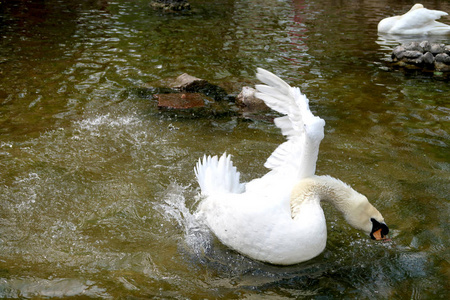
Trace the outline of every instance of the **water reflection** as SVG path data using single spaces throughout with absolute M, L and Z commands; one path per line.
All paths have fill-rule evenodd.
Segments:
M 400 44 L 421 41 L 428 41 L 431 43 L 444 43 L 448 42 L 448 38 L 444 36 L 425 36 L 421 35 L 415 36 L 407 36 L 387 34 L 380 34 L 379 32 L 377 41 L 376 42 L 380 45 L 389 46 L 383 49 L 392 51 L 392 48 Z
M 149 9 L 147 1 L 17 1 L 1 2 L 0 93 L 0 282 L 0 297 L 57 297 L 86 295 L 103 298 L 137 297 L 184 298 L 367 298 L 447 298 L 449 229 L 448 99 L 450 88 L 447 81 L 385 69 L 383 63 L 393 40 L 382 41 L 376 31 L 377 20 L 402 10 L 411 3 L 382 1 L 344 2 L 326 0 L 304 1 L 213 1 L 191 0 L 192 12 L 166 15 Z M 374 243 L 349 227 L 331 207 L 325 207 L 329 234 L 327 248 L 322 255 L 304 264 L 283 268 L 252 261 L 224 247 L 195 220 L 197 187 L 192 170 L 196 160 L 204 154 L 231 153 L 245 180 L 265 174 L 264 161 L 283 139 L 271 122 L 245 120 L 235 117 L 183 118 L 159 112 L 153 99 L 139 97 L 134 91 L 145 83 L 155 85 L 186 72 L 223 86 L 232 94 L 238 93 L 241 86 L 255 84 L 254 71 L 257 65 L 274 71 L 291 84 L 300 86 L 310 99 L 313 110 L 327 121 L 326 134 L 319 157 L 318 172 L 341 178 L 369 197 L 383 213 L 393 232 L 391 243 Z M 424 1 L 425 6 L 450 12 L 448 1 Z

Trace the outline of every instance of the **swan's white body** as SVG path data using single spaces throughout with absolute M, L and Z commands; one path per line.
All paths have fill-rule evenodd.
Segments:
M 448 15 L 446 12 L 435 10 L 431 10 L 424 8 L 422 4 L 415 4 L 408 12 L 400 16 L 395 16 L 386 18 L 380 21 L 378 25 L 378 32 L 397 35 L 445 35 L 450 34 L 450 25 L 435 21 L 441 17 Z
M 320 254 L 325 248 L 327 237 L 325 217 L 320 204 L 320 200 L 327 200 L 333 203 L 337 209 L 343 212 L 345 217 L 350 224 L 369 233 L 372 227 L 370 219 L 374 218 L 379 222 L 384 222 L 383 217 L 367 200 L 368 199 L 340 181 L 328 176 L 314 176 L 320 141 L 324 138 L 324 120 L 313 115 L 309 109 L 308 100 L 297 88 L 293 88 L 273 74 L 258 67 L 257 77 L 268 85 L 257 85 L 257 97 L 265 101 L 268 106 L 286 115 L 275 119 L 275 123 L 289 139 L 279 146 L 266 161 L 265 166 L 271 169 L 267 174 L 244 185 L 239 182 L 239 174 L 226 153 L 221 157 L 205 157 L 197 163 L 195 170 L 203 198 L 198 210 L 208 226 L 224 244 L 249 257 L 274 264 L 288 265 L 308 260 Z

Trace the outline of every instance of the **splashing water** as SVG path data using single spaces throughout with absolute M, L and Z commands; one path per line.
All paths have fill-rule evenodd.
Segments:
M 190 254 L 194 260 L 204 261 L 207 254 L 211 252 L 213 238 L 209 230 L 203 220 L 200 213 L 196 211 L 193 212 L 188 208 L 184 194 L 188 189 L 188 187 L 184 187 L 173 181 L 168 187 L 162 204 L 159 204 L 157 209 L 164 217 L 169 222 L 175 222 L 182 231 L 183 235 L 180 247 L 184 249 L 182 251 Z M 201 198 L 197 195 L 194 199 L 193 207 L 196 207 Z

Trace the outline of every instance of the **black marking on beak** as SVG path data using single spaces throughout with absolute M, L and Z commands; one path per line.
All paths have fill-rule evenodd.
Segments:
M 385 223 L 381 223 L 376 220 L 373 218 L 371 218 L 371 221 L 373 225 L 370 235 L 371 238 L 375 240 L 377 240 L 376 239 L 373 234 L 375 232 L 381 229 L 381 237 L 383 238 L 389 233 L 389 229 Z

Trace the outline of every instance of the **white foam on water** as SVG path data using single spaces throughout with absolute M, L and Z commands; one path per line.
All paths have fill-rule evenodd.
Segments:
M 190 187 L 184 187 L 173 181 L 167 188 L 162 203 L 158 205 L 157 209 L 164 217 L 169 222 L 175 222 L 178 228 L 182 231 L 181 244 L 180 246 L 187 251 L 197 259 L 202 260 L 211 249 L 213 236 L 203 221 L 199 213 L 195 211 L 194 207 L 197 207 L 198 198 L 194 200 L 193 207 L 189 209 L 185 195 L 188 191 Z

